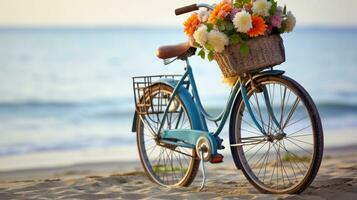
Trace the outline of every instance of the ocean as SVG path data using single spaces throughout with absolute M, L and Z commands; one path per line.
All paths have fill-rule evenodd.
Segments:
M 184 62 L 179 61 L 164 67 L 162 61 L 155 56 L 155 49 L 161 45 L 178 43 L 187 40 L 180 28 L 147 28 L 125 27 L 87 28 L 8 28 L 2 27 L 0 33 L 0 159 L 46 152 L 54 153 L 122 147 L 135 147 L 135 134 L 131 133 L 131 126 L 134 109 L 132 83 L 131 77 L 139 75 L 170 74 L 183 73 Z M 326 27 L 322 28 L 300 27 L 292 33 L 283 35 L 286 51 L 287 61 L 276 68 L 286 71 L 287 75 L 298 81 L 311 94 L 319 109 L 326 135 L 337 137 L 336 131 L 345 130 L 357 130 L 357 28 L 342 28 Z M 215 62 L 204 61 L 194 56 L 191 61 L 203 103 L 210 111 L 222 109 L 230 89 L 221 82 L 221 75 Z M 335 143 L 333 139 L 326 141 L 326 146 L 336 146 L 357 141 L 346 137 L 346 142 Z M 223 138 L 228 139 L 227 129 L 224 129 Z

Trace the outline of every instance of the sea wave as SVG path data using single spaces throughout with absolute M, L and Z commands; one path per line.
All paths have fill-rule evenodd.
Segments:
M 129 98 L 120 98 L 116 99 L 100 99 L 96 100 L 80 101 L 55 101 L 47 100 L 49 101 L 43 100 L 32 100 L 18 101 L 14 101 L 0 102 L 0 108 L 22 108 L 26 107 L 31 108 L 46 108 L 50 107 L 59 108 L 63 108 L 82 107 L 87 106 L 108 105 L 116 105 L 120 104 L 124 102 L 130 102 Z
M 57 111 L 64 113 L 78 112 L 79 108 L 89 116 L 97 118 L 113 118 L 125 116 L 129 114 L 135 112 L 134 103 L 127 98 L 124 99 L 116 100 L 108 100 L 86 101 L 81 102 L 59 101 L 36 101 L 14 102 L 0 102 L 0 115 L 10 113 L 13 115 L 18 116 L 33 114 L 35 115 L 42 112 L 37 111 L 46 111 L 47 115 L 52 113 L 57 115 Z M 334 114 L 346 114 L 357 113 L 357 103 L 343 102 L 331 102 L 317 102 L 316 104 L 320 112 L 327 115 Z M 223 106 L 215 106 L 211 104 L 207 107 L 207 111 L 211 113 L 221 113 Z
M 131 145 L 131 146 L 135 144 L 135 137 L 94 137 L 92 138 L 87 138 L 68 140 L 55 143 L 49 143 L 51 144 L 43 143 L 29 143 L 31 142 L 13 144 L 10 146 L 4 146 L 0 147 L 0 156 L 18 155 L 34 153 L 43 152 L 67 151 L 79 150 L 98 147 L 99 148 L 117 147 L 120 146 Z

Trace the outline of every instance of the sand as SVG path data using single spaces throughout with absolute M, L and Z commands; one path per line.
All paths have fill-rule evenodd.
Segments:
M 197 191 L 201 179 L 200 174 L 189 188 L 164 188 L 150 182 L 141 169 L 140 163 L 136 162 L 106 163 L 87 163 L 65 167 L 52 168 L 34 169 L 0 172 L 0 199 L 341 199 L 346 200 L 353 199 L 357 199 L 357 146 L 343 148 L 331 149 L 326 150 L 322 165 L 316 179 L 306 191 L 298 195 L 280 195 L 262 194 L 256 190 L 250 185 L 241 172 L 236 169 L 233 164 L 231 158 L 227 157 L 223 164 L 213 165 L 209 165 L 207 187 L 201 192 Z

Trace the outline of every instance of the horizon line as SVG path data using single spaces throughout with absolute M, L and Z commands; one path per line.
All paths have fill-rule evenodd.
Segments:
M 82 30 L 89 29 L 144 29 L 148 30 L 153 29 L 180 29 L 183 27 L 179 25 L 123 25 L 0 25 L 0 30 L 11 29 L 39 29 L 37 30 L 46 29 L 84 29 Z M 300 25 L 296 26 L 296 29 L 332 29 L 330 28 L 337 29 L 357 29 L 357 24 L 355 25 L 339 25 L 331 24 L 333 25 L 321 24 L 307 24 L 303 25 Z

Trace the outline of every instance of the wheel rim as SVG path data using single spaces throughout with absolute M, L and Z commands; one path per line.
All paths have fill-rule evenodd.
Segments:
M 144 116 L 145 120 L 140 120 L 139 127 L 140 132 L 139 151 L 145 169 L 152 180 L 157 183 L 164 186 L 181 185 L 185 185 L 192 174 L 192 171 L 196 161 L 194 160 L 195 154 L 194 150 L 176 146 L 160 144 L 157 133 L 163 116 L 163 112 L 167 106 L 172 93 L 171 91 L 164 88 L 160 88 L 156 90 L 153 90 L 149 99 L 154 106 L 151 106 L 148 110 L 148 112 L 153 114 L 148 114 Z M 191 122 L 185 108 L 179 98 L 176 98 L 173 102 L 165 119 L 166 119 L 162 130 L 177 129 L 191 129 Z
M 304 182 L 310 171 L 315 155 L 315 140 L 313 132 L 313 123 L 311 117 L 303 100 L 294 89 L 281 82 L 271 81 L 265 81 L 255 90 L 250 90 L 248 94 L 250 104 L 255 115 L 258 121 L 265 131 L 268 133 L 269 137 L 264 136 L 255 126 L 243 103 L 238 110 L 243 114 L 239 116 L 236 124 L 238 133 L 237 142 L 256 141 L 255 145 L 246 145 L 238 148 L 239 157 L 243 168 L 247 175 L 260 187 L 267 191 L 284 193 L 297 187 Z M 268 93 L 271 104 L 277 119 L 282 125 L 282 130 L 277 127 L 274 123 L 266 108 L 263 93 L 260 92 L 264 85 Z

